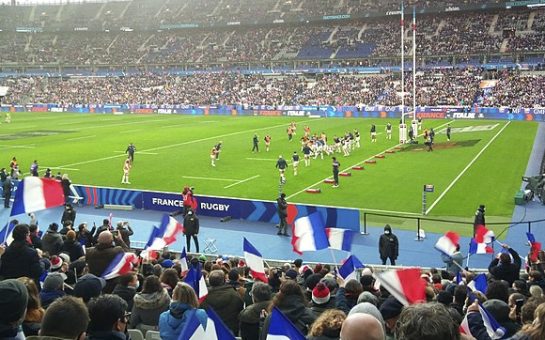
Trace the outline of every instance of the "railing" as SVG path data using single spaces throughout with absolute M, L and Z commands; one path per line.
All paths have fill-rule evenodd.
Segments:
M 427 223 L 432 222 L 435 228 L 445 226 L 444 232 L 452 229 L 452 225 L 456 225 L 460 234 L 473 235 L 473 221 L 427 217 L 421 216 L 414 216 L 398 214 L 394 214 L 367 212 L 362 211 L 363 225 L 363 229 L 362 234 L 367 235 L 368 231 L 367 229 L 368 225 L 376 225 L 389 223 L 395 226 L 402 226 L 403 229 L 409 229 L 405 227 L 410 220 L 415 224 L 416 238 L 417 241 L 421 241 L 425 235 L 424 228 Z M 514 222 L 511 221 L 507 222 L 490 222 L 486 224 L 488 228 L 495 229 L 494 227 L 498 227 L 505 226 L 502 231 L 496 234 L 496 238 L 499 238 L 505 231 L 514 226 L 519 225 L 527 225 L 527 231 L 532 233 L 532 227 L 542 224 L 545 229 L 545 219 Z M 371 223 L 368 221 L 373 217 L 375 217 Z

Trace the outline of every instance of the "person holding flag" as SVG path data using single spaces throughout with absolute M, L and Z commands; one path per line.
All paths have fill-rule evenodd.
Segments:
M 24 224 L 18 224 L 13 228 L 12 237 L 13 241 L 3 251 L 0 245 L 1 266 L 0 267 L 0 276 L 4 279 L 24 277 L 29 277 L 35 282 L 38 287 L 40 286 L 39 279 L 42 273 L 42 269 L 40 265 L 40 259 L 35 249 L 31 247 L 27 240 L 30 234 L 28 225 Z M 4 232 L 7 233 L 7 225 Z M 3 238 L 0 242 L 6 242 Z
M 502 252 L 499 256 L 492 260 L 488 268 L 490 274 L 497 280 L 504 280 L 508 282 L 510 287 L 514 281 L 519 279 L 519 274 L 521 267 L 521 259 L 519 255 L 515 250 L 511 248 L 506 243 L 501 246 L 509 252 L 507 253 Z M 513 258 L 513 262 L 511 262 L 511 257 Z

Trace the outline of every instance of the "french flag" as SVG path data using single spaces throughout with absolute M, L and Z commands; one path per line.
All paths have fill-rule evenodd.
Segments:
M 253 278 L 261 281 L 268 284 L 268 279 L 265 273 L 264 267 L 263 258 L 260 252 L 244 237 L 243 244 L 244 257 L 247 265 L 250 269 L 250 272 Z
M 314 251 L 329 248 L 329 242 L 325 230 L 325 224 L 321 215 L 318 211 L 307 216 L 301 217 L 295 220 L 292 229 L 292 238 L 291 243 L 293 247 L 293 251 L 301 255 L 305 251 Z
M 61 182 L 53 179 L 41 178 L 32 176 L 28 176 L 19 182 L 16 190 L 15 197 L 10 216 L 33 212 L 50 208 L 64 205 L 65 201 L 64 193 Z
M 327 237 L 330 245 L 329 248 L 334 249 L 342 250 L 350 252 L 351 250 L 352 242 L 355 232 L 346 229 L 338 228 L 325 228 Z
M 126 252 L 128 253 L 119 253 L 105 270 L 101 276 L 103 278 L 106 280 L 109 280 L 123 275 L 131 271 L 138 262 L 138 257 L 133 253 Z
M 183 232 L 183 226 L 175 219 L 167 214 L 164 214 L 159 228 L 154 226 L 151 232 L 143 252 L 145 254 L 141 256 L 148 254 L 152 250 L 160 250 L 176 241 L 176 237 L 179 233 Z
M 16 225 L 15 220 L 12 220 L 4 226 L 2 230 L 0 230 L 0 242 L 4 243 L 7 247 L 13 240 L 12 234 Z
M 502 339 L 506 332 L 504 328 L 500 326 L 500 325 L 493 317 L 488 311 L 479 304 L 479 312 L 489 337 L 492 339 Z M 467 317 L 467 314 L 466 314 L 460 326 L 460 332 L 466 335 L 474 337 L 471 333 Z
M 536 242 L 535 237 L 532 233 L 528 232 L 526 234 L 531 247 L 529 255 L 529 258 L 531 262 L 537 262 L 538 258 L 538 255 L 541 250 L 541 244 L 540 242 Z
M 351 255 L 344 263 L 339 269 L 339 274 L 343 279 L 343 280 L 347 281 L 351 279 L 356 279 L 356 273 L 357 269 L 366 267 L 353 255 Z
M 181 273 L 183 275 L 185 275 L 188 271 L 189 270 L 188 265 L 187 256 L 185 247 L 184 246 L 180 257 Z
M 207 296 L 208 295 L 208 291 L 205 280 L 202 274 L 201 270 L 201 266 L 199 263 L 197 267 L 193 266 L 189 269 L 184 281 L 191 286 L 194 290 L 199 300 L 199 303 L 202 303 Z
M 229 329 L 225 325 L 221 319 L 214 311 L 211 307 L 206 310 L 208 317 L 205 334 L 206 334 L 204 339 L 209 340 L 234 340 L 236 339 Z
M 482 273 L 476 276 L 475 276 L 471 282 L 467 284 L 467 287 L 471 289 L 473 291 L 479 291 L 484 294 L 486 293 L 487 287 L 487 279 L 486 274 Z
M 426 282 L 421 277 L 421 272 L 419 268 L 410 268 L 406 269 L 392 270 L 375 274 L 375 278 L 380 282 L 382 286 L 386 289 L 401 303 L 406 306 L 416 303 L 425 301 L 425 294 Z
M 205 330 L 201 324 L 196 314 L 196 309 L 191 309 L 184 312 L 184 317 L 187 320 L 179 335 L 178 340 L 208 340 L 207 335 Z
M 489 230 L 483 226 L 477 226 L 475 233 L 475 237 L 471 239 L 469 250 L 469 254 L 489 254 L 494 252 L 492 248 L 488 244 L 493 242 L 495 237 L 493 231 Z
M 435 248 L 441 252 L 449 256 L 452 256 L 456 251 L 457 245 L 458 247 L 460 237 L 457 233 L 450 231 L 448 231 L 445 235 L 439 238 L 435 245 Z
M 287 317 L 283 315 L 281 311 L 276 307 L 273 308 L 266 340 L 306 340 L 305 336 L 299 331 Z

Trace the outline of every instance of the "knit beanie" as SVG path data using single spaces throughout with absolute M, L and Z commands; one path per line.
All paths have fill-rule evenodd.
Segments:
M 312 301 L 316 304 L 325 304 L 329 302 L 330 298 L 330 291 L 329 289 L 324 283 L 320 282 L 315 287 L 312 291 Z
M 54 271 L 59 269 L 62 267 L 63 261 L 61 257 L 57 256 L 53 256 L 50 258 L 51 266 L 51 270 Z

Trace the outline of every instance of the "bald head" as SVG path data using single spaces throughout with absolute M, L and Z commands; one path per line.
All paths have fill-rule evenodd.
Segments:
M 111 232 L 106 230 L 106 231 L 101 232 L 98 237 L 98 239 L 97 239 L 99 244 L 105 244 L 103 245 L 111 244 L 113 241 L 113 236 Z
M 357 313 L 348 316 L 345 320 L 342 325 L 340 337 L 343 340 L 384 340 L 385 337 L 382 325 L 376 318 L 368 314 Z

